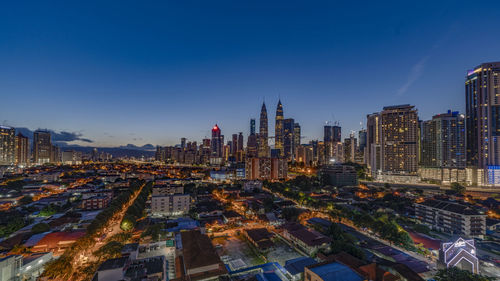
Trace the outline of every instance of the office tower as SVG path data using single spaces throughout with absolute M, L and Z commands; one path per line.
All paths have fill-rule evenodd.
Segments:
M 294 157 L 294 123 L 295 125 L 294 119 L 290 118 L 286 118 L 288 119 L 284 119 L 283 128 L 283 146 L 284 156 L 287 160 L 291 161 Z
M 276 111 L 275 124 L 275 149 L 279 149 L 279 155 L 281 158 L 284 154 L 284 120 L 283 107 L 280 100 L 279 100 Z
M 354 137 L 354 133 L 351 133 L 349 138 L 345 138 L 343 147 L 344 151 L 344 161 L 342 162 L 352 162 L 352 163 L 356 162 L 355 158 L 357 149 L 357 139 Z
M 335 126 L 332 126 L 332 141 L 337 143 L 341 142 L 341 127 L 337 125 L 333 125 Z
M 338 143 L 341 143 L 341 127 L 336 125 L 333 126 L 329 125 L 325 125 L 324 128 L 324 159 L 319 160 L 324 164 L 328 164 L 330 160 L 335 158 L 335 150 Z
M 300 123 L 294 123 L 294 132 L 293 139 L 294 137 L 293 144 L 293 149 L 291 150 L 295 151 L 296 147 L 300 145 L 301 143 L 301 128 L 299 124 Z
M 366 147 L 367 137 L 367 131 L 365 129 L 358 131 L 358 148 L 361 152 L 365 152 L 364 151 Z
M 212 128 L 211 151 L 211 155 L 214 157 L 222 157 L 223 155 L 223 136 L 221 135 L 221 131 L 217 124 Z
M 367 148 L 366 156 L 366 160 L 367 166 L 369 170 L 372 174 L 372 177 L 376 175 L 377 171 L 381 170 L 381 146 L 380 148 L 381 140 L 380 115 L 379 113 L 375 113 L 367 115 L 367 123 L 366 150 Z
M 0 126 L 0 165 L 10 165 L 16 163 L 16 142 L 15 129 L 11 127 L 4 126 Z
M 296 147 L 296 152 L 295 161 L 299 163 L 303 163 L 307 167 L 311 167 L 313 164 L 313 146 L 310 144 L 306 145 L 300 145 Z
M 97 148 L 93 148 L 91 156 L 91 160 L 94 162 L 100 161 L 99 160 L 99 155 L 98 150 Z
M 432 120 L 423 122 L 421 128 L 421 165 L 425 167 L 456 168 L 465 168 L 466 164 L 465 151 L 465 117 L 457 112 L 448 111 L 447 113 L 440 114 L 433 116 Z
M 382 172 L 394 174 L 415 174 L 417 170 L 418 119 L 417 111 L 414 106 L 407 105 L 401 105 L 384 107 L 380 114 L 381 118 L 381 137 Z
M 33 155 L 34 163 L 39 164 L 49 163 L 51 161 L 52 151 L 51 134 L 47 131 L 38 130 L 34 132 L 33 143 Z
M 261 109 L 260 117 L 259 138 L 258 142 L 259 148 L 259 149 L 258 153 L 259 157 L 269 157 L 270 149 L 269 151 L 268 136 L 268 125 L 267 110 L 264 102 Z
M 243 133 L 241 132 L 239 132 L 238 136 L 237 147 L 237 151 L 243 151 L 244 147 L 244 140 Z
M 29 163 L 29 141 L 28 137 L 25 136 L 20 133 L 16 136 L 16 163 L 19 165 L 25 165 Z
M 238 140 L 238 135 L 236 134 L 232 134 L 231 149 L 231 155 L 236 156 L 237 152 L 238 148 L 237 150 Z
M 181 148 L 184 148 L 182 149 L 186 148 L 186 138 L 181 138 Z
M 467 137 L 466 141 L 467 147 L 467 164 L 481 169 L 485 169 L 489 166 L 500 166 L 500 62 L 492 62 L 482 64 L 467 73 L 465 84 L 466 104 L 466 121 Z
M 60 148 L 58 146 L 54 145 L 51 146 L 50 157 L 50 162 L 53 163 L 59 163 L 61 160 L 61 155 Z
M 251 119 L 250 122 L 250 133 L 247 139 L 247 158 L 251 158 L 259 156 L 258 155 L 258 137 L 256 133 L 255 132 L 255 119 Z

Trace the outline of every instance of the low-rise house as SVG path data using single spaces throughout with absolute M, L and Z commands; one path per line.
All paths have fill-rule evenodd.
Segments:
M 44 252 L 40 253 L 35 253 L 23 258 L 23 262 L 22 266 L 19 271 L 20 280 L 35 280 L 44 272 L 44 267 L 49 261 L 53 260 L 53 256 L 51 252 Z
M 247 229 L 243 232 L 245 236 L 254 246 L 260 250 L 266 250 L 274 246 L 274 244 L 271 239 L 273 236 L 273 234 L 269 232 L 266 228 L 258 228 L 254 229 Z
M 116 281 L 123 280 L 124 275 L 127 267 L 130 263 L 129 257 L 121 257 L 119 258 L 109 259 L 102 263 L 99 267 L 93 280 L 102 281 Z
M 288 223 L 283 226 L 283 236 L 293 244 L 308 254 L 311 255 L 315 253 L 320 249 L 324 249 L 329 247 L 331 240 L 330 238 L 316 231 L 308 229 L 302 225 L 298 223 Z
M 133 260 L 130 263 L 127 267 L 124 274 L 124 279 L 132 281 L 139 280 L 144 280 L 167 281 L 167 275 L 166 271 L 167 267 L 167 263 L 164 256 L 157 256 L 155 257 L 147 258 L 143 259 Z
M 185 275 L 189 277 L 189 280 L 217 280 L 219 276 L 225 275 L 227 274 L 227 270 L 217 254 L 209 237 L 196 230 L 187 231 L 181 232 L 182 250 L 182 258 L 184 265 Z
M 77 230 L 75 231 L 53 232 L 46 235 L 30 250 L 35 253 L 46 252 L 52 252 L 55 257 L 59 256 L 77 240 L 85 235 L 85 230 Z
M 242 219 L 241 215 L 240 215 L 236 212 L 231 210 L 223 213 L 223 218 L 224 222 L 230 224 L 235 223 L 239 223 Z
M 304 274 L 304 280 L 307 281 L 362 281 L 367 280 L 360 274 L 346 265 L 338 262 L 325 262 L 305 267 Z

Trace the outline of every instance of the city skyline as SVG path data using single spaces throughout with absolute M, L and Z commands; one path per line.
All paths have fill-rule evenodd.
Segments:
M 178 143 L 180 137 L 199 140 L 210 136 L 210 128 L 217 122 L 225 132 L 248 134 L 248 121 L 259 116 L 258 109 L 264 99 L 272 112 L 280 96 L 286 112 L 300 122 L 305 141 L 322 138 L 322 127 L 326 121 L 339 121 L 345 138 L 351 130 L 361 129 L 360 122 L 365 123 L 366 115 L 384 106 L 403 104 L 415 105 L 422 120 L 428 120 L 435 114 L 449 110 L 464 112 L 464 79 L 468 71 L 481 63 L 498 60 L 493 45 L 500 43 L 500 38 L 487 35 L 494 32 L 496 13 L 494 8 L 471 7 L 465 2 L 450 6 L 445 3 L 436 3 L 431 10 L 421 3 L 394 3 L 389 10 L 371 3 L 359 8 L 346 3 L 319 2 L 314 6 L 298 3 L 262 3 L 242 4 L 219 2 L 192 6 L 184 3 L 166 3 L 157 6 L 107 5 L 99 6 L 100 13 L 94 13 L 92 4 L 83 7 L 73 4 L 48 7 L 38 2 L 29 7 L 19 7 L 14 3 L 6 3 L 3 10 L 10 12 L 1 17 L 1 24 L 13 28 L 3 30 L 0 58 L 3 62 L 0 79 L 0 92 L 5 93 L 0 108 L 0 124 L 31 129 L 46 128 L 59 132 L 76 133 L 91 141 L 90 146 L 116 146 L 128 144 L 172 145 Z M 471 13 L 482 14 L 475 21 L 481 30 L 468 23 Z M 484 39 L 482 45 L 471 41 L 467 35 L 473 33 Z M 274 133 L 274 121 L 268 128 Z M 85 140 L 77 144 L 89 145 Z

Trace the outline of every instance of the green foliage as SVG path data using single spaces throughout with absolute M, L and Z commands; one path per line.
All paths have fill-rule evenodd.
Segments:
M 40 211 L 39 216 L 48 217 L 46 216 L 51 216 L 61 211 L 61 209 L 59 206 L 52 204 L 50 204 L 46 206 Z
M 121 252 L 123 248 L 123 244 L 117 241 L 112 241 L 107 243 L 101 247 L 96 251 L 93 254 L 101 260 L 105 260 L 118 257 L 121 256 Z
M 299 209 L 295 208 L 283 208 L 282 211 L 282 216 L 288 221 L 296 221 L 301 213 L 301 212 Z
M 481 275 L 471 273 L 471 272 L 464 270 L 459 269 L 455 267 L 451 267 L 453 268 L 443 269 L 439 270 L 435 277 L 435 281 L 486 281 L 495 280 L 495 278 L 486 277 Z
M 14 216 L 9 218 L 8 222 L 5 224 L 0 225 L 0 237 L 4 237 L 9 235 L 20 229 L 26 225 L 27 223 L 22 215 L 18 214 Z
M 164 234 L 163 230 L 165 227 L 166 226 L 162 223 L 155 223 L 157 224 L 149 225 L 146 229 L 141 235 L 142 237 L 151 236 L 153 240 L 153 241 L 157 241 L 161 239 L 162 235 L 163 234 Z
M 77 240 L 71 247 L 67 249 L 63 255 L 58 259 L 48 263 L 42 276 L 51 279 L 66 280 L 70 280 L 73 271 L 72 262 L 76 255 L 80 252 L 94 246 L 97 238 L 101 235 L 105 227 L 115 214 L 121 211 L 124 204 L 125 204 L 130 200 L 132 195 L 144 184 L 144 180 L 136 180 L 131 182 L 129 189 L 123 191 L 116 197 L 112 201 L 107 208 L 100 212 L 87 228 L 87 232 L 86 235 Z
M 40 223 L 36 224 L 32 227 L 31 232 L 35 234 L 46 232 L 50 230 L 50 226 L 48 224 L 44 223 Z
M 33 200 L 31 196 L 24 196 L 24 197 L 20 199 L 19 204 L 21 205 L 25 205 L 29 204 L 33 202 Z
M 455 194 L 459 194 L 461 195 L 465 194 L 466 190 L 466 188 L 460 184 L 456 182 L 455 182 L 451 184 L 451 189 Z
M 133 229 L 138 219 L 142 218 L 146 203 L 146 202 L 152 190 L 153 183 L 149 182 L 142 190 L 133 203 L 127 210 L 122 221 L 120 225 L 121 229 L 125 231 L 129 231 Z
M 343 231 L 338 224 L 334 223 L 327 229 L 326 234 L 333 240 L 330 246 L 330 253 L 335 254 L 343 251 L 348 253 L 362 260 L 366 258 L 364 252 L 355 245 L 356 239 L 355 237 Z

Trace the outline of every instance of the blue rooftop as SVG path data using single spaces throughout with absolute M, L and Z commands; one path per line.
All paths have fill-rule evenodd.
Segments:
M 288 272 L 292 275 L 295 275 L 304 272 L 304 268 L 307 266 L 313 265 L 317 263 L 317 261 L 312 258 L 308 257 L 300 257 L 298 258 L 292 259 L 285 262 L 285 267 Z
M 334 262 L 309 269 L 316 274 L 324 280 L 334 281 L 338 280 L 347 281 L 362 281 L 363 279 L 361 276 L 347 266 L 340 263 Z

